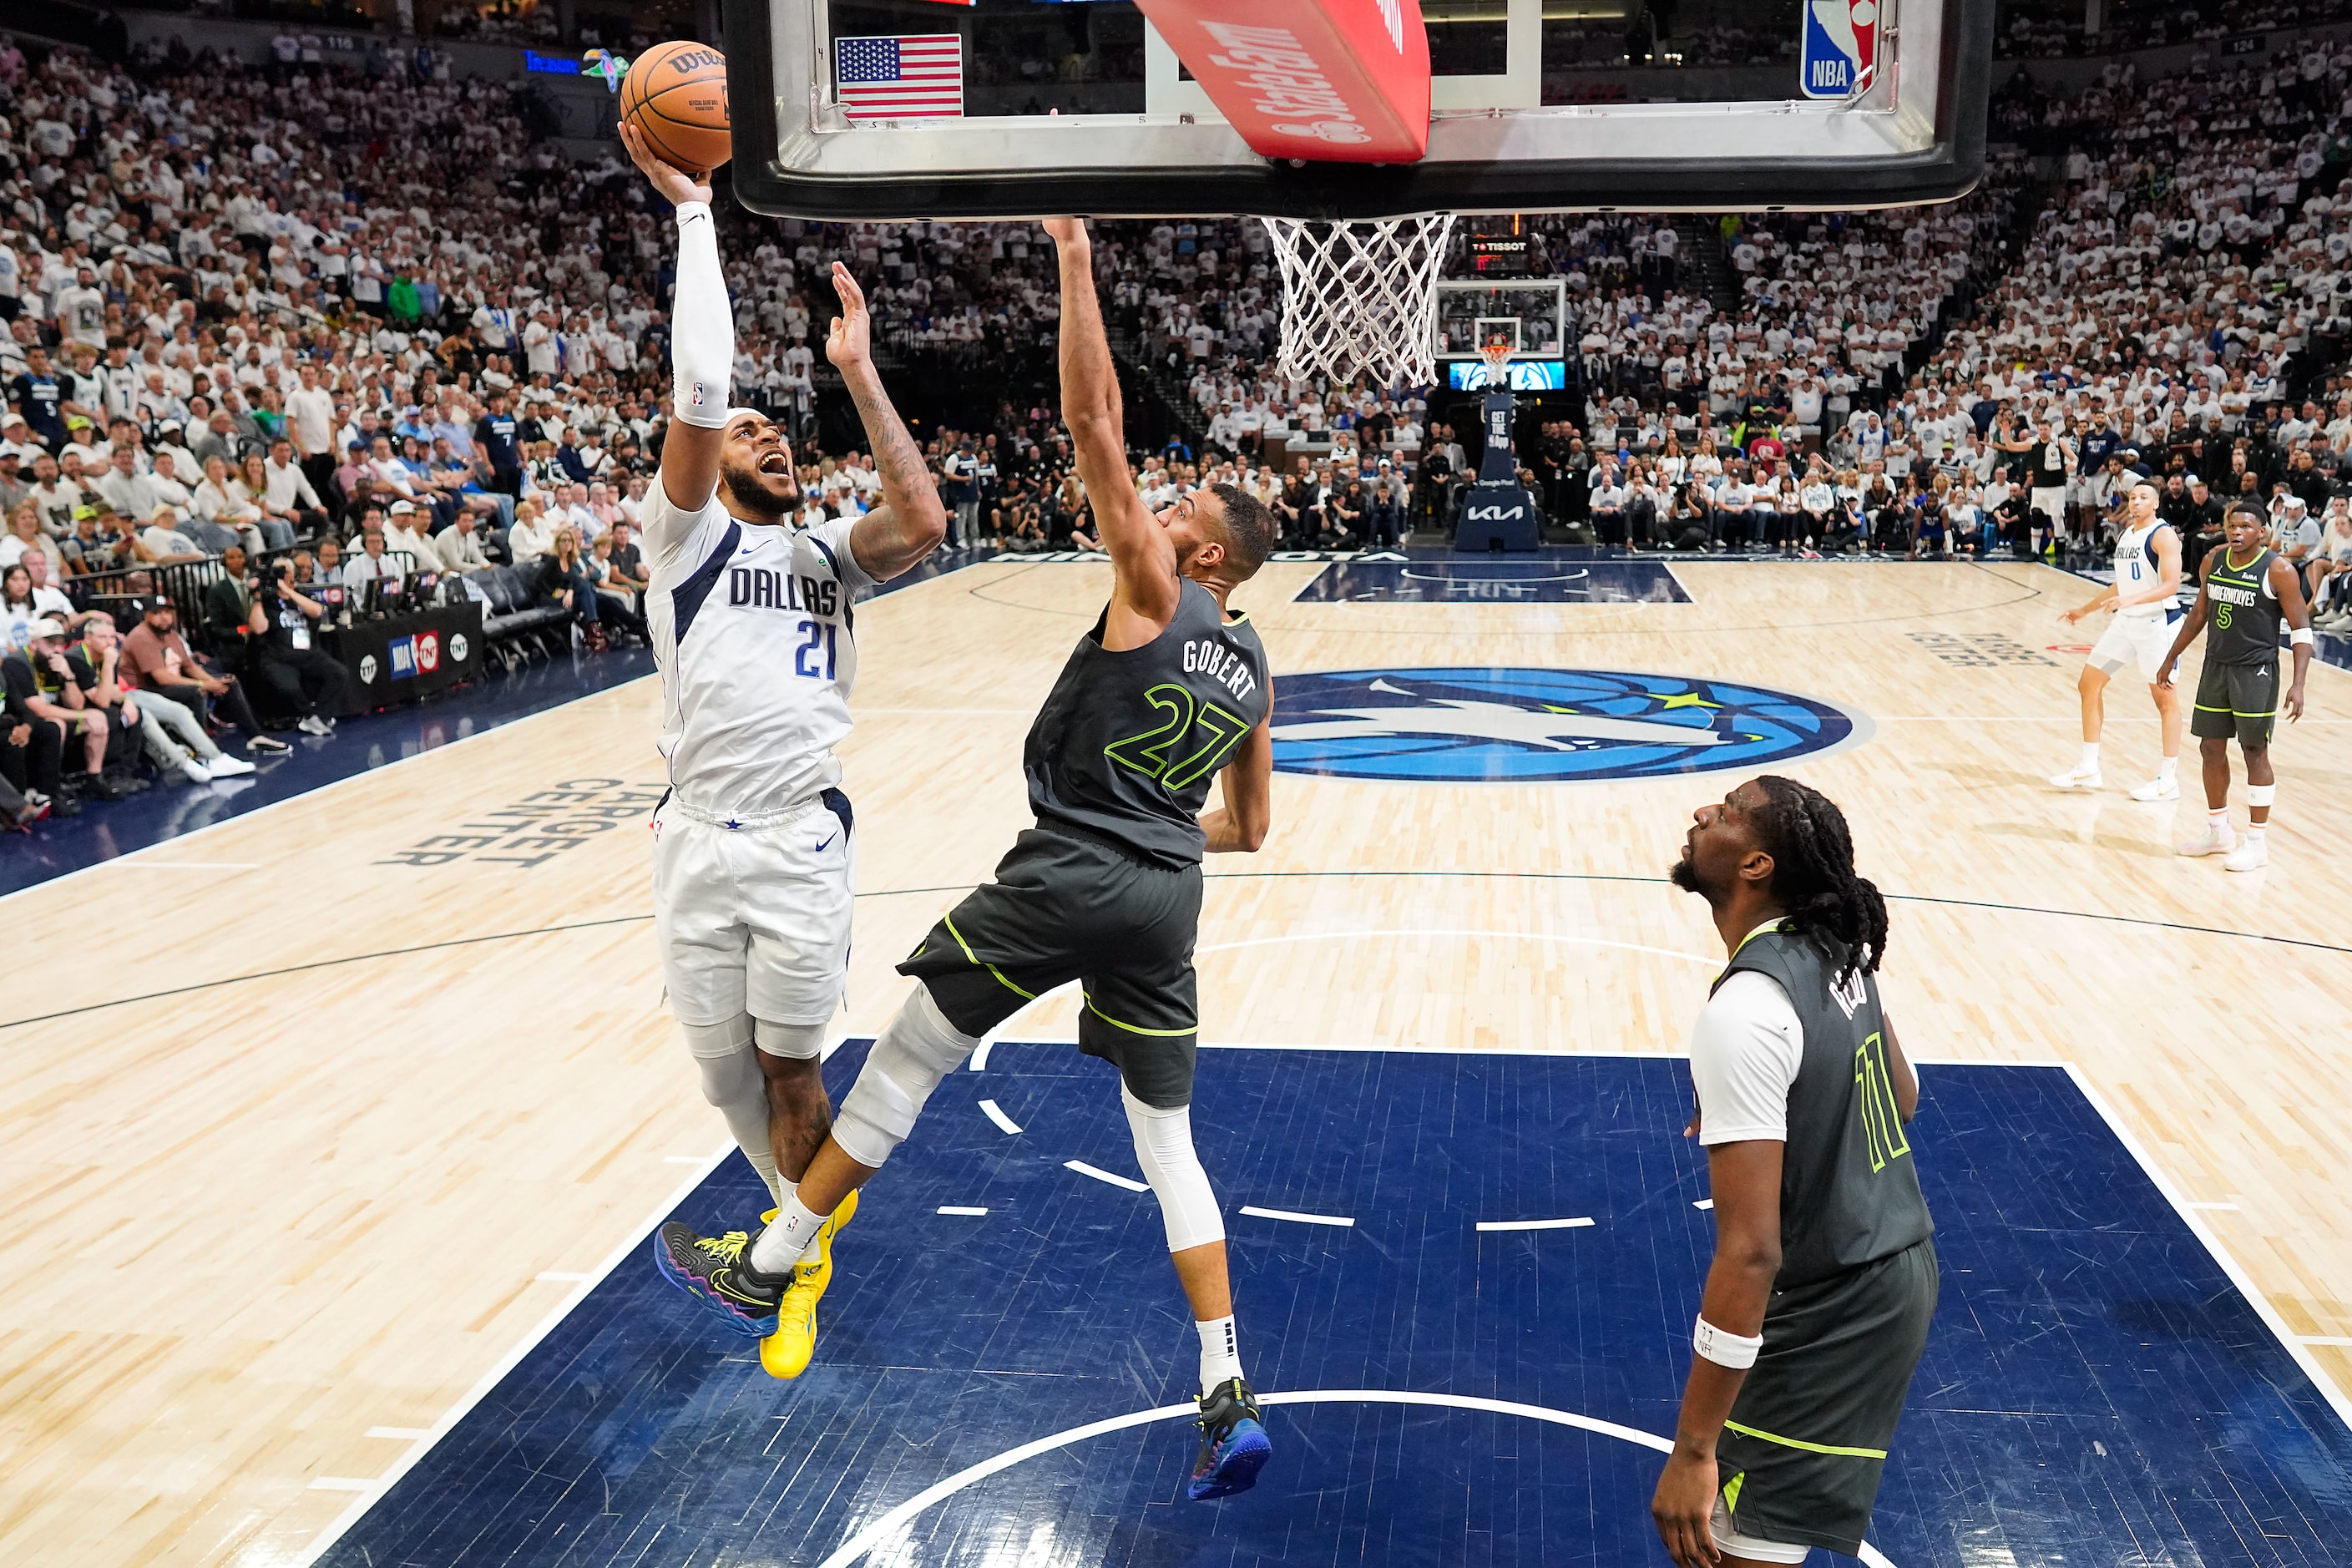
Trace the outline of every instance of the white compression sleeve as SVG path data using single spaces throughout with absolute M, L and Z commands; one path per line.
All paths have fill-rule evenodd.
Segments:
M 770 1137 L 770 1110 L 764 1073 L 756 1060 L 753 1020 L 740 1014 L 726 1023 L 713 1026 L 681 1025 L 689 1050 L 697 1061 L 706 1099 L 721 1112 L 743 1153 L 768 1187 L 772 1196 L 780 1196 L 782 1187 Z
M 879 1169 L 908 1133 L 933 1090 L 978 1047 L 978 1037 L 961 1034 L 942 1014 L 926 988 L 919 985 L 901 1010 L 877 1039 L 834 1124 L 831 1136 L 841 1150 L 860 1164 Z
M 675 210 L 678 227 L 678 257 L 672 315 L 673 416 L 681 421 L 707 428 L 723 428 L 728 416 L 734 352 L 734 326 L 726 281 L 720 265 L 711 210 L 706 203 L 684 203 Z
M 1169 1247 L 1171 1253 L 1224 1239 L 1225 1233 L 1217 1199 L 1195 1152 L 1190 1128 L 1189 1107 L 1165 1110 L 1147 1105 L 1135 1097 L 1122 1082 L 1121 1092 L 1140 1169 L 1161 1207 Z

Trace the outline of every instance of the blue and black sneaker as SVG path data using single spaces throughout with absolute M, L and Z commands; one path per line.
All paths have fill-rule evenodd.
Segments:
M 747 1233 L 732 1230 L 717 1237 L 703 1237 L 688 1225 L 670 1221 L 658 1227 L 654 1243 L 655 1259 L 663 1275 L 740 1334 L 760 1339 L 776 1331 L 780 1301 L 792 1280 L 791 1274 L 770 1278 L 750 1268 Z
M 1263 1426 L 1254 1394 L 1244 1380 L 1234 1377 L 1201 1397 L 1199 1424 L 1204 1440 L 1189 1481 L 1188 1495 L 1193 1500 L 1211 1500 L 1249 1490 L 1271 1454 L 1271 1443 Z

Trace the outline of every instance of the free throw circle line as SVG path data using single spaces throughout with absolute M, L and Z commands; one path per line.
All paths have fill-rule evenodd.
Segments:
M 852 1568 L 919 1514 L 977 1482 L 1042 1454 L 1097 1436 L 1159 1421 L 1198 1417 L 1197 1405 L 1186 1403 L 1133 1412 L 1073 1427 L 1015 1447 L 948 1477 L 898 1505 L 856 1532 L 820 1564 L 818 1568 Z M 1670 1438 L 1571 1412 L 1543 1406 L 1472 1396 L 1392 1390 L 1315 1390 L 1260 1394 L 1260 1405 L 1378 1404 L 1462 1409 L 1521 1417 L 1591 1432 L 1664 1454 L 1673 1451 Z M 1871 1568 L 1895 1568 L 1883 1555 L 1864 1542 L 1861 1560 Z
M 1450 572 L 1444 574 L 1425 574 L 1408 568 L 1400 574 L 1408 579 L 1438 583 L 1468 583 L 1502 584 L 1524 583 L 1563 582 L 1588 578 L 1591 574 L 1589 569 L 1564 574 L 1538 576 L 1505 576 L 1456 575 Z

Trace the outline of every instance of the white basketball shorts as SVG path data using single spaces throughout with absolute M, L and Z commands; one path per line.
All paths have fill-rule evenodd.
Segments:
M 2088 663 L 2111 676 L 2135 663 L 2143 680 L 2153 683 L 2170 647 L 2177 627 L 2168 616 L 2128 616 L 2119 614 L 2113 616 L 2088 655 Z
M 716 1026 L 743 1014 L 777 1025 L 824 1024 L 838 1008 L 845 984 L 852 928 L 854 854 L 847 801 L 831 790 L 775 817 L 732 826 L 669 800 L 656 812 L 654 877 L 656 930 L 671 1009 L 682 1025 Z

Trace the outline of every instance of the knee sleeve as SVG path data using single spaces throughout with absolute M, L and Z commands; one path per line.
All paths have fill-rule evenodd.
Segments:
M 754 1022 L 754 1037 L 759 1050 L 767 1056 L 797 1060 L 814 1059 L 821 1054 L 825 1026 L 822 1024 L 802 1025 L 781 1025 L 762 1019 Z
M 740 1150 L 773 1194 L 781 1186 L 769 1131 L 770 1114 L 765 1079 L 754 1054 L 754 1025 L 749 1015 L 740 1015 L 727 1022 L 712 1026 L 682 1025 L 689 1051 L 697 1060 L 706 1100 L 719 1110 Z
M 1226 1236 L 1218 1202 L 1192 1144 L 1189 1106 L 1167 1110 L 1145 1104 L 1122 1084 L 1121 1094 L 1140 1168 L 1160 1205 L 1171 1253 L 1222 1240 Z
M 926 987 L 919 988 L 877 1040 L 857 1079 L 842 1104 L 831 1133 L 836 1144 L 860 1164 L 879 1168 L 908 1135 L 932 1091 L 978 1045 L 977 1037 L 958 1032 L 940 1012 Z

